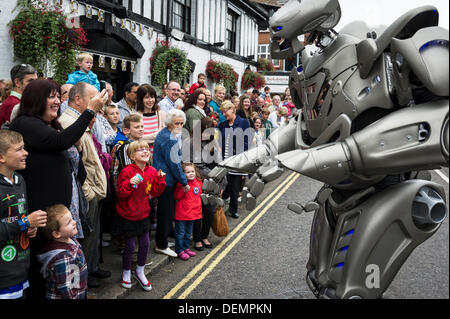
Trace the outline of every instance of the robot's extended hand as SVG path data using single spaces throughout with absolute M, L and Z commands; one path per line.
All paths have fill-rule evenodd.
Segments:
M 202 191 L 203 191 L 202 198 L 204 204 L 214 204 L 223 205 L 223 201 L 219 196 L 221 187 L 224 183 L 224 179 L 230 170 L 254 174 L 253 175 L 242 190 L 242 198 L 246 205 L 246 210 L 252 210 L 256 205 L 256 197 L 260 195 L 264 188 L 264 183 L 271 181 L 279 177 L 284 170 L 278 166 L 277 161 L 271 157 L 271 152 L 265 144 L 258 147 L 229 158 L 223 161 L 208 174 L 209 178 L 204 180 Z

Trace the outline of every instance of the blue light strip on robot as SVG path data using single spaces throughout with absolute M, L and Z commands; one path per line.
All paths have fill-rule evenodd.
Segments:
M 342 262 L 338 264 L 337 263 L 336 268 L 342 268 L 344 266 L 344 262 Z
M 434 41 L 430 41 L 424 44 L 420 47 L 419 52 L 421 52 L 426 49 L 433 46 L 444 46 L 448 48 L 449 46 L 449 42 L 446 40 L 432 40 Z
M 354 229 L 352 229 L 346 233 L 345 234 L 344 236 L 348 236 L 353 234 L 354 233 Z

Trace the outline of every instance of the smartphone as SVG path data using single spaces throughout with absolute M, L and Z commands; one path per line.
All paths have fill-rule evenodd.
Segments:
M 103 91 L 104 88 L 105 90 L 106 86 L 106 82 L 103 80 L 99 81 L 100 83 L 100 92 Z

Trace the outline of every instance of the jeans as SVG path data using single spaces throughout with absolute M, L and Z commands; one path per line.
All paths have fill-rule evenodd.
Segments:
M 190 243 L 194 221 L 195 220 L 187 221 L 180 221 L 176 220 L 175 223 L 175 251 L 177 254 L 189 248 L 190 247 Z

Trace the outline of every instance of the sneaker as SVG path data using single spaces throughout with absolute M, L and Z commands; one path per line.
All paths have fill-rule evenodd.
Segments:
M 155 247 L 155 252 L 158 253 L 167 255 L 171 257 L 176 257 L 178 256 L 174 251 L 167 247 L 166 249 L 161 249 L 157 247 Z
M 171 242 L 168 242 L 168 247 L 170 248 L 175 247 L 175 243 Z
M 196 255 L 196 253 L 192 251 L 188 248 L 188 250 L 187 248 L 184 252 L 190 256 L 191 257 L 197 256 Z
M 237 213 L 233 213 L 235 214 L 231 214 L 231 217 L 235 219 L 239 218 L 239 214 Z
M 152 287 L 150 281 L 147 280 L 147 284 L 143 284 L 142 282 L 136 274 L 137 273 L 133 272 L 133 277 L 138 281 L 142 288 L 146 291 L 151 291 L 152 289 Z
M 191 257 L 184 251 L 183 251 L 179 253 L 178 256 L 180 259 L 184 260 L 184 261 L 189 259 Z
M 132 284 L 131 281 L 129 282 L 122 280 L 121 285 L 123 288 L 130 289 L 132 288 Z

